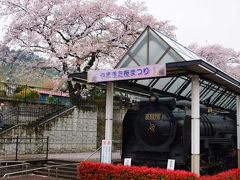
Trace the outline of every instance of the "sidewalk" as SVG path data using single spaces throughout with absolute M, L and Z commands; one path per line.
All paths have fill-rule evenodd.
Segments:
M 84 152 L 82 153 L 72 153 L 56 154 L 49 154 L 49 159 L 68 160 L 71 161 L 80 161 L 85 160 L 93 153 L 91 152 Z M 89 158 L 89 160 L 96 161 L 100 161 L 100 152 L 98 152 L 96 153 Z M 120 153 L 119 151 L 117 152 L 113 152 L 112 155 L 112 160 L 117 160 L 121 159 Z
M 100 161 L 100 152 L 95 153 L 95 154 L 90 157 L 90 155 L 94 152 L 84 152 L 80 153 L 70 153 L 54 154 L 50 154 L 48 155 L 48 159 L 53 159 L 70 161 L 79 162 L 88 158 L 90 158 L 87 160 L 96 161 Z M 18 159 L 19 161 L 24 160 L 44 159 L 46 158 L 46 154 L 31 154 L 27 155 L 19 155 Z M 13 155 L 9 155 L 5 156 L 0 156 L 0 161 L 9 160 L 14 160 L 15 158 L 15 156 Z M 117 160 L 121 159 L 120 152 L 121 151 L 117 151 L 112 153 L 112 160 Z

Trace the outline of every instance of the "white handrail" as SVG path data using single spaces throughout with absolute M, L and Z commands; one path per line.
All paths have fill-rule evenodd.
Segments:
M 30 163 L 23 163 L 21 164 L 17 164 L 4 166 L 1 166 L 0 169 L 2 169 L 10 167 L 14 167 L 26 165 L 30 165 Z
M 96 150 L 89 156 L 85 159 L 82 161 L 86 161 L 87 160 L 91 157 L 103 147 L 101 146 Z
M 65 164 L 61 165 L 49 166 L 37 168 L 31 169 L 20 171 L 9 173 L 4 174 L 3 178 L 5 178 L 9 176 L 28 172 L 33 172 L 38 170 L 51 168 L 54 167 L 58 167 L 71 165 L 75 165 L 76 164 L 76 165 L 80 163 L 71 163 L 73 164 Z
M 4 174 L 3 178 L 10 177 L 8 176 L 15 175 L 23 173 L 32 172 L 43 169 L 55 168 L 67 166 L 74 165 L 78 165 L 79 163 L 79 162 L 77 163 L 73 163 L 65 164 L 50 166 L 43 167 L 31 169 L 20 171 L 9 173 Z M 87 160 L 92 156 L 102 148 L 102 146 L 100 147 L 96 150 L 89 156 L 82 161 L 85 161 Z
M 4 160 L 0 160 L 0 164 L 3 163 L 25 163 L 27 161 L 12 161 Z

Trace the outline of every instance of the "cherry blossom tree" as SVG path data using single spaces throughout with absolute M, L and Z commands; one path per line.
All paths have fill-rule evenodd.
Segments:
M 114 66 L 120 59 L 123 54 L 140 34 L 147 25 L 175 39 L 174 31 L 176 28 L 167 21 L 159 21 L 145 11 L 147 11 L 144 3 L 131 0 L 127 0 L 119 2 L 116 0 L 28 0 L 0 0 L 0 16 L 11 20 L 6 30 L 3 43 L 3 47 L 16 48 L 20 51 L 28 51 L 36 53 L 46 59 L 44 62 L 38 63 L 38 66 L 44 66 L 44 68 L 54 68 L 66 74 L 73 71 L 86 71 L 90 68 L 97 68 Z M 85 88 L 79 85 L 75 86 L 68 80 L 68 89 L 72 98 L 78 101 L 81 98 L 75 96 Z
M 55 68 L 65 73 L 70 71 L 76 67 L 78 71 L 85 71 L 91 67 L 96 68 L 109 64 L 113 67 L 124 53 L 139 35 L 146 26 L 149 25 L 157 30 L 162 32 L 168 36 L 175 38 L 174 31 L 176 26 L 170 25 L 168 21 L 159 21 L 149 14 L 146 13 L 145 3 L 128 0 L 120 4 L 117 0 L 51 0 L 0 0 L 0 17 L 7 17 L 11 20 L 7 28 L 2 45 L 12 48 L 16 48 L 22 51 L 29 51 L 37 53 L 48 60 L 44 61 L 44 67 Z
M 236 51 L 230 48 L 226 48 L 221 45 L 217 44 L 212 45 L 200 46 L 196 43 L 192 43 L 194 44 L 189 45 L 189 48 L 200 56 L 204 58 L 211 63 L 215 65 L 226 72 L 234 76 L 239 79 L 240 79 L 240 70 L 239 72 L 240 64 L 240 52 L 236 52 Z

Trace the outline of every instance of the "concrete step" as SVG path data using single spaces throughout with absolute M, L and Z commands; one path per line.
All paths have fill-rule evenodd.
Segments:
M 13 180 L 65 180 L 62 178 L 58 178 L 50 177 L 39 175 L 29 174 L 31 175 L 16 176 L 12 177 L 8 177 L 8 179 Z
M 43 167 L 49 167 L 48 169 L 41 169 L 37 171 L 34 172 L 34 174 L 42 175 L 46 176 L 62 178 L 67 179 L 77 179 L 77 165 L 72 163 L 75 163 L 71 161 L 55 160 L 50 160 L 45 162 L 44 161 Z M 52 166 L 58 166 L 56 165 L 61 165 L 58 167 L 50 167 Z M 65 165 L 67 164 L 72 164 L 70 165 Z
M 57 170 L 53 170 L 41 169 L 43 170 L 34 171 L 34 174 L 39 175 L 41 175 L 49 177 L 61 178 L 66 179 L 77 179 L 77 172 L 75 173 L 70 173 L 65 171 L 59 170 L 55 171 Z
M 49 172 L 61 174 L 73 175 L 77 175 L 77 168 L 73 169 L 69 169 L 66 167 L 64 168 L 63 166 L 62 168 L 58 167 L 57 168 L 53 168 L 43 169 L 37 170 L 40 171 L 45 172 Z
M 50 160 L 47 160 L 43 163 L 48 164 L 67 164 L 80 163 L 80 162 L 71 161 L 67 160 L 55 159 L 57 160 L 53 159 L 48 159 Z
M 44 164 L 44 167 L 48 167 L 52 170 L 56 170 L 54 169 L 58 168 L 58 170 L 62 170 L 67 172 L 71 172 L 72 173 L 77 171 L 77 166 L 75 165 L 76 166 L 70 165 L 67 166 L 53 167 L 50 166 L 56 166 L 53 164 Z

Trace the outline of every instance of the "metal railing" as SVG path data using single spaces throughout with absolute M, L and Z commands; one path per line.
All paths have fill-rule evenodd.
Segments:
M 1 176 L 7 173 L 9 172 L 7 171 L 9 171 L 14 168 L 14 169 L 19 168 L 23 171 L 23 169 L 27 170 L 30 164 L 31 163 L 27 163 L 23 162 L 24 163 L 14 164 L 10 165 L 0 166 L 0 174 Z
M 0 160 L 0 165 L 1 167 L 4 163 L 5 166 L 15 163 L 13 164 L 19 164 L 27 162 L 25 161 L 19 161 L 5 160 Z
M 13 175 L 24 175 L 24 174 L 26 175 L 30 173 L 34 173 L 32 172 L 40 170 L 44 169 L 48 169 L 47 170 L 51 168 L 55 168 L 56 169 L 55 173 L 56 171 L 56 176 L 54 177 L 58 177 L 58 168 L 60 167 L 64 167 L 72 165 L 77 165 L 80 163 L 73 163 L 69 164 L 58 165 L 50 166 L 42 167 L 31 169 L 25 170 L 14 172 L 4 174 L 3 178 L 5 178 L 9 177 Z
M 31 169 L 16 172 L 8 173 L 7 173 L 2 177 L 5 178 L 15 175 L 21 175 L 25 174 L 32 173 L 35 171 L 41 170 L 43 169 L 47 169 L 48 171 L 49 172 L 49 171 L 51 168 L 55 168 L 55 177 L 58 177 L 58 168 L 63 167 L 65 167 L 73 165 L 77 165 L 80 163 L 68 163 L 70 164 L 66 164 L 56 165 L 43 167 Z M 96 150 L 86 158 L 82 161 L 86 161 L 87 160 L 99 151 L 100 151 L 102 147 L 100 147 Z M 49 173 L 48 173 L 48 177 L 49 177 Z
M 45 105 L 42 107 L 37 108 L 23 107 L 17 107 L 3 114 L 2 115 L 2 119 L 5 125 L 16 125 L 20 123 L 27 124 L 25 123 L 30 123 L 45 117 L 47 116 L 47 117 L 51 115 L 53 116 L 57 113 L 58 113 L 65 108 L 65 107 L 58 105 Z
M 19 160 L 21 158 L 26 158 L 26 156 L 30 157 L 31 158 L 37 157 L 38 158 L 42 158 L 48 159 L 49 141 L 49 137 L 35 138 L 22 137 L 16 136 L 18 137 L 14 137 L 8 138 L 0 137 L 0 145 L 4 145 L 2 144 L 8 145 L 8 149 L 1 149 L 0 152 L 0 156 L 2 155 L 6 156 L 9 152 L 9 147 L 12 151 L 12 153 L 13 155 L 15 151 L 15 161 Z M 10 155 L 11 157 L 8 158 L 14 157 Z M 32 157 L 30 156 L 31 154 L 32 156 Z

